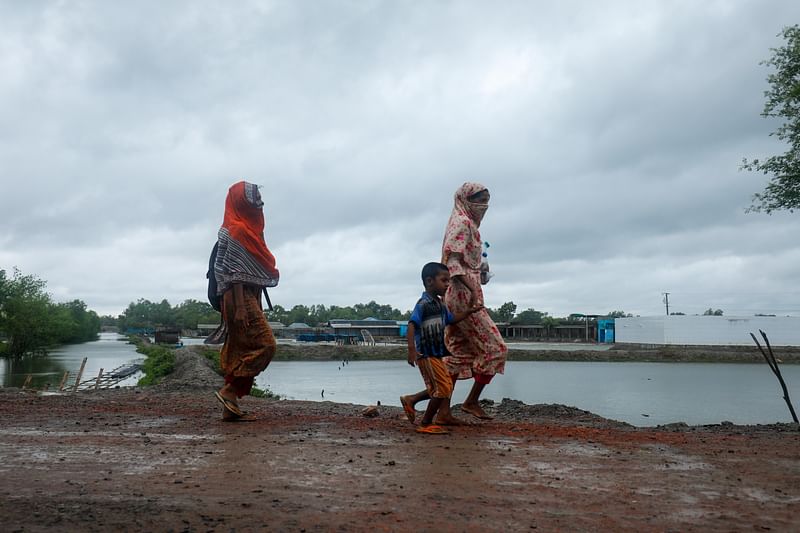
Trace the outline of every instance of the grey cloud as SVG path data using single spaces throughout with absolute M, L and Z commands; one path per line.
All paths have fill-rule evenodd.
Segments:
M 798 282 L 792 268 L 779 268 L 796 250 L 797 215 L 768 217 L 742 214 L 764 178 L 737 172 L 741 158 L 775 150 L 767 136 L 773 125 L 759 117 L 766 70 L 757 63 L 767 57 L 781 26 L 800 16 L 793 2 L 564 3 L 541 5 L 519 2 L 489 9 L 480 2 L 429 4 L 365 3 L 173 3 L 22 3 L 0 5 L 0 211 L 0 268 L 18 264 L 93 305 L 120 310 L 134 298 L 202 298 L 207 251 L 221 221 L 226 189 L 240 178 L 264 184 L 268 241 L 286 267 L 279 295 L 284 303 L 340 303 L 385 298 L 397 306 L 417 293 L 417 264 L 437 257 L 454 190 L 465 180 L 484 181 L 494 195 L 483 229 L 499 278 L 486 291 L 490 304 L 510 299 L 524 306 L 541 304 L 555 313 L 617 301 L 633 309 L 650 309 L 651 294 L 682 284 L 657 268 L 669 256 L 674 273 L 701 279 L 714 270 L 714 258 L 740 258 L 721 263 L 733 273 L 715 290 L 731 295 L 730 305 L 749 309 L 737 292 L 747 278 L 762 286 L 758 306 L 789 307 L 774 288 Z M 292 256 L 315 260 L 314 246 L 342 282 L 325 284 Z M 75 270 L 88 267 L 72 257 L 88 251 L 94 254 L 97 283 L 70 286 Z M 328 244 L 332 234 L 369 244 L 354 258 Z M 143 235 L 180 242 L 179 254 L 137 240 Z M 772 249 L 782 253 L 767 275 L 751 267 Z M 624 293 L 600 288 L 604 279 L 628 279 Z M 148 265 L 114 275 L 115 261 Z M 42 260 L 43 249 L 61 249 L 64 261 Z M 375 266 L 366 276 L 351 276 L 359 261 Z

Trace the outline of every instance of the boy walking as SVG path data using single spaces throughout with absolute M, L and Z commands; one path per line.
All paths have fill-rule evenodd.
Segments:
M 450 399 L 453 388 L 453 381 L 442 358 L 448 355 L 444 340 L 444 332 L 446 326 L 460 321 L 483 307 L 475 306 L 462 313 L 454 315 L 448 310 L 442 299 L 448 288 L 450 281 L 449 271 L 443 263 L 430 262 L 423 267 L 421 275 L 425 291 L 416 304 L 409 321 L 407 336 L 408 346 L 408 364 L 418 367 L 427 390 L 408 396 L 400 396 L 401 403 L 408 418 L 413 424 L 415 416 L 414 405 L 419 401 L 430 399 L 421 423 L 416 431 L 421 433 L 438 434 L 449 433 L 446 429 L 434 423 L 434 418 L 443 402 Z

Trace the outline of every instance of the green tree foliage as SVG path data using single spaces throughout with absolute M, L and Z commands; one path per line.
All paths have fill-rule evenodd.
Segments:
M 221 315 L 210 306 L 207 302 L 190 299 L 174 307 L 165 299 L 158 303 L 145 299 L 140 299 L 135 302 L 131 302 L 117 321 L 120 331 L 127 331 L 131 329 L 151 329 L 157 327 L 174 327 L 182 329 L 195 329 L 199 323 L 219 323 Z
M 19 270 L 15 269 L 13 275 L 9 280 L 3 270 L 0 281 L 3 285 L 2 295 L 3 299 L 0 303 L 0 328 L 8 338 L 8 344 L 7 351 L 12 355 L 21 355 L 39 350 L 48 345 L 50 340 L 50 317 L 48 313 L 50 306 L 50 297 L 44 292 L 45 282 L 31 275 L 23 275 Z
M 220 314 L 204 301 L 188 300 L 172 308 L 167 300 L 162 300 L 159 304 L 145 299 L 140 299 L 135 302 L 131 302 L 119 318 L 117 324 L 122 332 L 132 329 L 152 329 L 158 327 L 173 327 L 183 329 L 196 329 L 198 324 L 220 323 Z M 306 323 L 312 326 L 324 324 L 333 319 L 362 319 L 370 317 L 385 320 L 402 320 L 410 317 L 410 310 L 404 313 L 390 305 L 382 305 L 372 301 L 366 304 L 357 304 L 348 307 L 317 305 L 308 306 L 299 304 L 287 309 L 280 305 L 274 305 L 272 311 L 265 311 L 268 320 L 280 322 L 286 325 L 297 322 Z
M 208 302 L 189 299 L 180 304 L 173 309 L 175 325 L 182 329 L 196 329 L 198 324 L 204 324 L 219 323 L 220 319 L 220 314 L 212 308 Z
M 705 316 L 723 316 L 723 312 L 720 308 L 715 310 L 711 308 L 709 308 L 703 312 L 704 317 Z
M 58 330 L 57 338 L 64 343 L 77 343 L 96 338 L 101 326 L 101 321 L 97 314 L 93 311 L 87 310 L 86 304 L 80 300 L 73 300 L 72 302 L 56 304 L 52 310 L 54 323 L 51 327 Z
M 383 320 L 404 320 L 410 316 L 410 312 L 402 312 L 388 304 L 382 305 L 374 301 L 364 304 L 360 303 L 352 306 L 338 306 L 334 305 L 327 307 L 321 304 L 308 306 L 300 304 L 294 306 L 288 310 L 280 305 L 274 305 L 273 310 L 266 312 L 268 320 L 282 323 L 286 325 L 297 322 L 304 323 L 314 326 L 324 324 L 335 319 L 355 320 L 359 319 L 372 318 Z
M 537 311 L 533 308 L 529 308 L 515 316 L 513 323 L 515 324 L 528 325 L 532 325 L 541 324 L 548 315 L 546 312 Z
M 95 339 L 100 329 L 100 319 L 94 311 L 87 310 L 84 302 L 76 300 L 66 303 L 53 303 L 48 293 L 45 292 L 46 282 L 32 275 L 23 275 L 18 269 L 14 269 L 13 274 L 9 279 L 5 270 L 0 270 L 0 331 L 8 340 L 4 351 L 13 356 L 44 351 L 47 347 L 59 344 L 84 342 Z
M 548 316 L 544 316 L 541 320 L 542 325 L 546 328 L 547 335 L 548 339 L 553 333 L 553 328 L 561 324 L 561 320 L 554 317 Z
M 631 317 L 632 315 L 620 310 L 610 311 L 606 316 L 609 318 L 620 318 Z
M 752 204 L 748 211 L 763 211 L 769 213 L 780 210 L 792 210 L 800 208 L 800 27 L 794 25 L 783 29 L 779 35 L 785 40 L 784 46 L 771 49 L 773 57 L 761 63 L 774 68 L 774 72 L 768 75 L 767 80 L 771 88 L 765 92 L 766 102 L 761 116 L 781 119 L 782 123 L 771 135 L 788 144 L 788 149 L 785 153 L 763 159 L 743 160 L 742 169 L 762 173 L 771 177 L 764 191 L 754 195 Z
M 487 308 L 488 311 L 491 317 L 495 322 L 504 323 L 510 323 L 515 316 L 517 305 L 512 302 L 506 302 L 496 309 Z
M 119 322 L 119 318 L 109 315 L 100 316 L 101 326 L 105 327 L 108 326 L 118 326 Z

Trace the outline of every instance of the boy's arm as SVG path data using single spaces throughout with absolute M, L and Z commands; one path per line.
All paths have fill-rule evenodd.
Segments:
M 415 343 L 415 322 L 408 322 L 407 339 L 408 353 L 407 360 L 408 364 L 415 367 L 415 362 L 419 354 L 417 351 Z
M 484 308 L 482 305 L 474 305 L 469 309 L 465 311 L 453 314 L 453 318 L 451 324 L 459 322 L 463 320 L 472 314 Z

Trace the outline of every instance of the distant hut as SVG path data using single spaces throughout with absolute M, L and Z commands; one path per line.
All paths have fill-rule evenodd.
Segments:
M 176 344 L 180 343 L 180 336 L 181 330 L 176 328 L 157 328 L 155 332 L 155 344 Z

